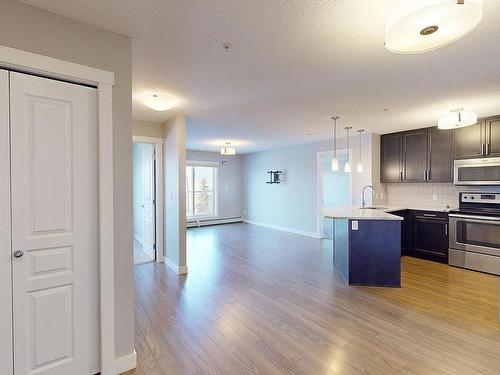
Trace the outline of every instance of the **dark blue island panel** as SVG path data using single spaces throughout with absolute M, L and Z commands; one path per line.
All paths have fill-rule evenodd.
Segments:
M 356 220 L 334 219 L 334 235 L 333 258 L 335 264 L 348 284 L 353 285 L 400 287 L 401 283 L 401 229 L 400 221 L 394 220 Z

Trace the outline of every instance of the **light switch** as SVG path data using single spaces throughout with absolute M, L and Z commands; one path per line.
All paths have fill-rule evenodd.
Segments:
M 358 221 L 356 220 L 354 220 L 350 223 L 352 223 L 351 226 L 352 230 L 358 230 Z

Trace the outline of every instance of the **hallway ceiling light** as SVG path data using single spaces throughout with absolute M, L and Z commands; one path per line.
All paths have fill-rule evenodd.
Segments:
M 176 99 L 166 94 L 158 92 L 148 93 L 143 96 L 142 101 L 146 106 L 154 110 L 159 111 L 166 111 L 173 108 L 176 103 Z
M 479 23 L 482 17 L 483 0 L 403 0 L 390 14 L 386 19 L 385 34 L 385 46 L 389 51 L 407 54 L 424 52 L 433 50 L 458 40 L 473 30 Z
M 464 127 L 476 124 L 477 122 L 477 114 L 473 112 L 469 112 L 463 111 L 463 108 L 452 109 L 450 114 L 439 117 L 438 122 L 438 129 L 451 129 Z
M 333 116 L 330 118 L 334 121 L 333 130 L 333 157 L 331 163 L 331 170 L 334 171 L 338 171 L 339 169 L 339 164 L 337 156 L 337 133 L 336 135 L 337 129 L 337 120 L 341 117 L 339 116 Z
M 346 133 L 346 148 L 348 151 L 348 159 L 349 157 L 349 132 L 351 128 L 352 130 L 352 126 L 347 126 L 345 127 Z M 349 159 L 345 162 L 344 171 L 345 173 L 349 173 L 351 172 L 351 168 Z
M 220 154 L 223 155 L 235 155 L 236 153 L 236 152 L 235 148 L 231 147 L 229 147 L 231 143 L 230 142 L 226 142 L 224 147 L 221 147 L 220 150 Z

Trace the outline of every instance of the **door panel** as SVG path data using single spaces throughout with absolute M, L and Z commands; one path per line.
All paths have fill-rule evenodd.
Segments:
M 17 73 L 10 73 L 11 105 L 12 225 L 12 250 L 23 250 L 24 257 L 13 259 L 14 356 L 16 374 L 33 374 L 50 375 L 97 372 L 99 360 L 98 286 L 97 197 L 97 98 L 95 89 Z
M 4 70 L 0 70 L 0 333 L 0 374 L 12 375 L 13 371 L 12 352 L 13 354 L 12 341 L 12 304 L 11 265 L 12 257 L 11 252 L 11 228 L 10 205 L 10 171 L 9 118 L 9 103 L 8 72 Z
M 154 172 L 154 145 L 149 144 L 142 148 L 141 154 L 142 168 L 142 181 L 143 203 L 143 251 L 149 255 L 153 259 L 155 259 L 155 253 L 154 249 L 155 239 L 155 208 L 154 203 L 155 195 Z
M 429 163 L 428 182 L 453 182 L 453 130 L 443 130 L 436 127 L 429 130 Z
M 500 157 L 500 118 L 496 118 L 494 119 L 490 119 L 486 121 L 486 128 L 488 148 L 488 157 Z
M 454 130 L 455 134 L 455 159 L 462 159 L 479 158 L 483 156 L 482 151 L 482 146 L 485 142 L 484 129 L 483 123 L 481 120 L 478 124 L 457 129 Z
M 396 134 L 381 135 L 381 182 L 401 182 L 401 134 Z
M 409 132 L 403 134 L 403 161 L 404 159 L 403 168 L 404 180 L 408 182 L 422 182 L 426 180 L 427 159 L 428 153 L 428 133 L 426 129 Z

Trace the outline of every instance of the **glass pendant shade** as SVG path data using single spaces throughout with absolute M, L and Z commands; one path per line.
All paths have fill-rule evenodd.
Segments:
M 350 173 L 351 172 L 351 168 L 350 163 L 349 161 L 346 161 L 344 168 L 344 172 L 346 173 Z
M 459 110 L 455 110 L 450 113 L 439 118 L 438 121 L 438 129 L 452 129 L 464 127 L 476 124 L 477 122 L 477 114 L 473 112 L 467 112 Z
M 385 34 L 385 48 L 392 52 L 407 54 L 424 52 L 436 49 L 458 40 L 473 30 L 481 22 L 483 4 L 483 0 L 402 0 L 399 6 L 395 7 L 386 19 Z
M 361 162 L 360 161 L 357 165 L 357 173 L 361 174 L 362 172 L 363 174 L 363 166 Z
M 331 160 L 331 170 L 334 171 L 338 171 L 339 169 L 339 163 L 337 158 L 335 158 Z

